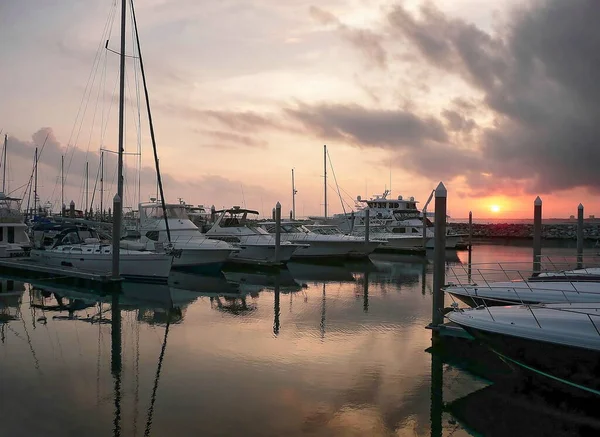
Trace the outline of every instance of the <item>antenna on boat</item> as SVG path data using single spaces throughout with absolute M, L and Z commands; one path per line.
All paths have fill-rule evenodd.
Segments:
M 294 169 L 294 168 L 291 169 L 292 187 L 292 219 L 294 220 L 296 219 L 295 214 L 295 195 L 297 194 L 297 190 L 295 188 Z
M 38 180 L 38 149 L 36 146 L 35 150 L 34 161 L 34 194 L 33 215 L 34 220 L 36 218 L 35 217 L 37 213 L 37 200 L 38 192 L 37 194 Z
M 64 155 L 61 155 L 61 216 L 64 216 L 64 204 L 65 206 L 64 199 Z
M 242 199 L 244 207 L 245 209 L 246 207 L 245 197 L 244 193 L 243 184 L 240 184 L 241 188 Z
M 328 146 L 324 145 L 324 218 L 327 219 L 327 147 Z
M 104 216 L 103 204 L 104 190 L 104 151 L 101 151 L 100 164 L 100 212 L 101 222 Z
M 3 169 L 2 190 L 3 193 L 6 194 L 6 171 L 7 151 L 7 134 L 5 134 L 4 144 L 3 153 L 3 164 L 2 162 Z
M 140 66 L 140 70 L 142 77 L 145 98 L 152 144 L 156 169 L 158 186 L 160 193 L 160 198 L 164 217 L 167 236 L 169 243 L 171 242 L 171 235 L 169 225 L 167 218 L 167 213 L 164 193 L 161 176 L 154 129 L 152 118 L 146 79 L 140 44 L 139 40 L 139 36 L 133 0 L 130 0 L 132 15 L 137 47 Z
M 87 211 L 89 199 L 89 162 L 86 161 L 85 168 L 85 211 L 86 217 L 84 218 L 87 218 L 88 213 Z

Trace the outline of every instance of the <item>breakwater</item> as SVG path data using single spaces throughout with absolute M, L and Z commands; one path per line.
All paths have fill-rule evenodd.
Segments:
M 496 223 L 494 224 L 472 224 L 473 239 L 499 238 L 510 239 L 533 239 L 533 224 L 524 224 Z M 577 223 L 559 223 L 557 224 L 542 224 L 542 238 L 548 240 L 577 240 Z M 584 226 L 584 240 L 596 240 L 600 239 L 600 223 L 586 223 Z M 469 230 L 469 223 L 449 223 L 449 226 L 454 232 L 462 234 L 468 234 Z

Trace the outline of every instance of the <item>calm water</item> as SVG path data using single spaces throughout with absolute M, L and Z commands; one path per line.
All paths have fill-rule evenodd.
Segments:
M 102 297 L 80 290 L 3 281 L 3 288 L 20 292 L 0 299 L 0 402 L 3 420 L 0 435 L 13 436 L 115 435 L 130 436 L 381 436 L 472 435 L 476 431 L 485 435 L 507 435 L 507 425 L 517 413 L 509 411 L 507 402 L 488 381 L 445 353 L 430 353 L 431 333 L 424 328 L 431 319 L 432 265 L 419 258 L 378 256 L 371 263 L 354 263 L 332 266 L 293 264 L 280 273 L 227 272 L 224 278 L 207 278 L 186 274 L 173 275 L 171 286 L 127 285 L 122 295 Z M 473 251 L 473 262 L 531 260 L 531 249 L 503 246 L 476 246 Z M 559 430 L 577 433 L 588 428 L 566 416 L 553 417 L 551 407 L 543 410 L 545 424 L 558 419 L 551 435 L 562 435 Z M 535 421 L 538 402 L 521 398 L 528 417 Z M 460 252 L 453 262 L 466 261 L 467 252 Z M 523 436 L 545 431 L 539 425 Z

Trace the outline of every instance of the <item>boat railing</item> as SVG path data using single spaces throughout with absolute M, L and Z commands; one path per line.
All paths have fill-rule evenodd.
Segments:
M 522 304 L 529 312 L 535 321 L 538 328 L 545 329 L 544 322 L 540 317 L 540 312 L 543 311 L 545 312 L 550 311 L 563 313 L 580 314 L 586 319 L 588 320 L 594 329 L 595 334 L 600 337 L 600 308 L 596 305 L 591 305 L 587 308 L 585 304 L 580 304 L 575 307 L 552 306 L 536 303 L 538 304 Z M 489 306 L 485 303 L 477 308 L 484 308 L 488 313 L 492 321 L 497 322 Z M 461 308 L 455 305 L 453 310 L 461 312 L 473 310 Z M 514 306 L 514 301 L 509 303 Z
M 533 262 L 500 262 L 455 264 L 447 266 L 446 283 L 461 286 L 489 286 L 495 282 L 516 281 L 524 281 L 545 279 L 582 281 L 600 279 L 600 257 L 595 256 L 585 256 L 585 264 L 579 263 L 577 257 L 558 256 L 542 256 L 539 262 L 539 268 L 537 272 L 532 271 Z

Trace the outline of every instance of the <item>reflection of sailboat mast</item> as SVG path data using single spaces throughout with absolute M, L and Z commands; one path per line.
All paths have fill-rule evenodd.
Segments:
M 365 270 L 363 278 L 364 279 L 363 290 L 363 310 L 366 314 L 368 312 L 369 302 L 369 289 L 368 291 L 369 285 L 369 272 Z
M 422 295 L 425 295 L 426 293 L 426 280 L 427 266 L 427 262 L 424 262 L 422 265 L 422 280 L 421 278 L 422 286 Z
M 280 289 L 279 278 L 278 275 L 275 279 L 275 286 L 274 293 L 275 291 L 274 300 L 274 319 L 273 332 L 276 337 L 279 333 L 280 327 Z
M 120 408 L 121 388 L 121 371 L 122 367 L 121 352 L 121 314 L 119 304 L 119 295 L 117 291 L 112 294 L 111 317 L 111 370 L 114 380 L 114 405 L 115 409 L 113 425 L 114 425 L 114 436 L 120 436 L 120 420 L 121 412 Z
M 119 306 L 119 293 L 115 291 L 112 295 L 110 333 L 111 342 L 110 369 L 114 379 L 115 407 L 115 417 L 113 423 L 114 427 L 113 431 L 115 436 L 121 435 L 121 371 L 122 367 L 121 354 L 121 309 Z
M 320 327 L 321 337 L 323 340 L 325 333 L 325 328 L 326 306 L 326 285 L 327 284 L 323 283 L 322 303 L 321 310 L 321 316 Z
M 143 436 L 149 436 L 151 427 L 154 408 L 160 375 L 165 352 L 167 343 L 167 338 L 169 330 L 171 318 L 171 308 L 167 312 L 167 319 L 164 337 L 159 357 L 157 369 L 153 388 L 152 392 L 150 405 L 148 409 L 148 413 L 145 431 Z

